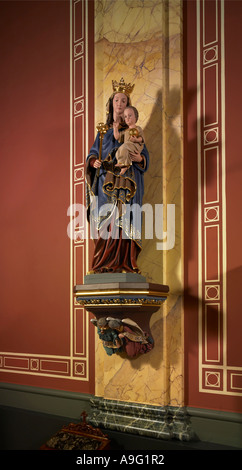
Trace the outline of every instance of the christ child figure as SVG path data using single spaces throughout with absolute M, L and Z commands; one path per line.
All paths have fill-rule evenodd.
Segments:
M 115 139 L 119 141 L 122 145 L 118 149 L 115 156 L 116 156 L 117 162 L 116 167 L 120 167 L 120 175 L 123 175 L 126 171 L 132 164 L 132 153 L 139 153 L 143 150 L 144 144 L 144 137 L 143 133 L 142 128 L 136 125 L 138 118 L 138 111 L 134 106 L 129 106 L 125 108 L 124 115 L 124 119 L 126 124 L 128 128 L 119 132 L 119 122 L 113 123 L 113 131 Z

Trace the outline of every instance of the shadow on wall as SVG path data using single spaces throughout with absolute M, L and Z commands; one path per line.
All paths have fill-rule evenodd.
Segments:
M 149 119 L 144 129 L 145 138 L 150 157 L 150 166 L 148 171 L 145 175 L 145 190 L 143 204 L 152 204 L 154 210 L 155 204 L 163 204 L 164 191 L 166 191 L 165 198 L 169 204 L 176 204 L 176 234 L 173 258 L 173 263 L 175 267 L 181 263 L 181 201 L 180 197 L 181 189 L 181 159 L 182 155 L 180 129 L 177 129 L 173 123 L 181 112 L 181 91 L 178 87 L 174 87 L 166 98 L 166 105 L 164 109 L 162 90 L 158 90 L 154 106 Z M 149 331 L 152 315 L 156 316 L 157 320 L 152 325 L 151 332 L 155 345 L 154 349 L 148 354 L 131 359 L 132 368 L 139 369 L 141 365 L 148 363 L 153 369 L 159 369 L 164 359 L 164 323 L 162 306 L 159 312 L 136 319 L 137 323 L 145 330 Z M 142 273 L 146 278 L 148 282 L 163 283 L 163 263 L 164 251 L 156 249 L 156 244 L 159 240 L 155 238 L 148 240 L 142 236 L 143 249 L 138 259 Z M 169 335 L 172 339 L 172 324 L 180 325 L 182 291 L 180 287 L 182 280 L 178 278 L 177 269 L 170 276 L 171 284 L 169 283 L 170 292 L 173 297 L 167 317 L 170 326 Z M 170 358 L 173 364 L 180 361 L 180 329 L 178 325 L 174 347 L 170 343 L 171 353 Z M 169 170 L 171 190 L 168 182 L 164 182 L 163 168 L 170 165 Z M 168 131 L 164 136 L 164 129 Z M 152 232 L 155 234 L 155 225 Z M 172 178 L 174 167 L 174 179 Z M 153 217 L 153 225 L 156 223 Z M 165 149 L 167 153 L 163 155 Z
M 156 204 L 175 204 L 175 236 L 176 264 L 179 263 L 181 248 L 180 249 L 181 227 L 181 199 L 180 195 L 181 189 L 181 158 L 182 152 L 181 145 L 180 126 L 178 130 L 175 121 L 181 112 L 181 91 L 178 87 L 174 87 L 166 97 L 165 106 L 163 96 L 164 92 L 160 89 L 157 93 L 155 102 L 149 119 L 144 129 L 145 140 L 150 156 L 150 164 L 148 172 L 144 176 L 145 193 L 144 193 L 143 204 L 152 204 L 153 210 L 153 239 L 145 239 L 145 225 L 146 221 L 144 216 L 142 235 L 143 250 L 139 256 L 139 263 L 142 272 L 150 282 L 163 282 L 163 250 L 157 250 L 156 242 L 163 242 L 167 239 L 161 238 L 162 234 L 156 230 L 154 217 Z M 173 280 L 173 291 L 177 290 L 178 280 L 175 281 L 176 274 L 174 271 Z M 169 181 L 166 180 L 166 174 L 167 170 L 169 174 Z M 164 205 L 164 214 L 166 210 L 166 206 Z M 162 228 L 165 232 L 166 227 Z
M 144 128 L 144 133 L 146 145 L 149 152 L 150 160 L 149 168 L 144 177 L 144 192 L 143 205 L 147 204 L 151 204 L 153 209 L 153 238 L 151 239 L 145 238 L 145 229 L 147 221 L 145 215 L 143 216 L 142 233 L 142 250 L 139 256 L 138 261 L 142 273 L 149 282 L 157 282 L 162 283 L 163 261 L 163 257 L 162 252 L 156 250 L 155 227 L 155 221 L 154 217 L 155 209 L 155 204 L 163 204 L 163 164 L 162 159 L 163 137 L 163 113 L 162 90 L 158 90 L 153 108 L 148 121 Z

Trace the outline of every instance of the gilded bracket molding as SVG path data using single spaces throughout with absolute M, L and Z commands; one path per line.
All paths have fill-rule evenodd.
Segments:
M 153 349 L 154 343 L 149 330 L 149 324 L 150 316 L 159 309 L 168 296 L 169 292 L 168 286 L 146 282 L 145 278 L 139 274 L 133 273 L 120 273 L 112 274 L 105 273 L 101 274 L 92 274 L 85 276 L 84 284 L 75 286 L 74 293 L 77 302 L 90 312 L 95 315 L 95 319 L 91 321 L 97 327 L 97 331 L 105 349 L 108 355 L 119 352 L 126 352 L 126 356 L 133 357 L 141 353 L 147 352 Z

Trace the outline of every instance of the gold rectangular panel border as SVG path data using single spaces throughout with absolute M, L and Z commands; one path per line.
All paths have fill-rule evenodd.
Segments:
M 203 9 L 203 47 L 206 47 L 211 45 L 217 42 L 218 40 L 218 0 L 213 0 L 213 6 L 215 9 L 215 15 L 214 34 L 214 40 L 209 42 L 206 42 L 205 37 L 206 39 L 206 11 L 205 13 L 207 3 L 204 0 L 203 3 L 202 7 Z
M 198 359 L 199 371 L 199 391 L 206 393 L 241 396 L 240 387 L 233 386 L 231 371 L 236 369 L 238 376 L 242 372 L 242 368 L 234 368 L 227 365 L 227 283 L 226 276 L 227 262 L 226 239 L 226 181 L 225 122 L 225 72 L 224 17 L 224 0 L 213 2 L 205 2 L 205 0 L 197 0 L 197 122 L 197 151 L 198 173 L 198 291 L 199 298 L 198 327 L 199 355 Z M 218 189 L 217 214 L 216 220 L 218 229 L 218 247 L 220 271 L 219 279 L 209 280 L 205 277 L 206 262 L 204 258 L 206 254 L 206 232 L 208 225 L 215 221 L 205 216 L 212 207 L 213 201 L 202 200 L 206 193 L 203 194 L 205 145 L 206 149 L 213 145 L 215 141 L 218 145 L 218 171 L 221 176 Z M 218 294 L 216 301 L 223 316 L 220 325 L 221 338 L 219 340 L 221 349 L 220 364 L 210 364 L 203 359 L 206 355 L 204 337 L 206 294 L 213 292 L 211 282 L 216 281 L 216 290 Z M 209 126 L 214 126 L 214 122 L 206 126 L 203 118 L 204 108 L 204 70 L 207 66 L 207 61 L 203 58 L 209 45 L 214 47 L 214 53 L 211 60 L 216 67 L 217 99 L 217 110 L 220 109 L 216 126 L 216 135 L 210 140 L 204 141 L 204 135 L 214 130 Z M 208 9 L 205 14 L 205 8 L 211 8 L 217 8 L 212 13 L 215 19 L 214 24 L 214 34 L 210 32 L 210 38 L 214 37 L 214 41 L 205 41 L 207 24 L 204 17 L 209 13 Z
M 69 355 L 63 356 L 14 352 L 0 352 L 0 372 L 33 376 L 59 378 L 82 381 L 89 381 L 89 361 L 88 357 L 89 339 L 89 318 L 86 312 L 85 317 L 86 328 L 83 332 L 83 340 L 85 345 L 85 349 L 82 358 L 79 353 L 75 354 L 76 349 L 75 345 L 76 339 L 76 334 L 74 317 L 75 299 L 73 292 L 74 281 L 76 274 L 76 252 L 75 247 L 83 246 L 83 277 L 88 266 L 88 239 L 82 240 L 77 245 L 71 226 L 70 239 L 70 313 L 69 317 L 70 325 L 70 346 Z M 88 153 L 87 145 L 88 127 L 88 105 L 87 101 L 88 89 L 88 0 L 69 0 L 70 12 L 70 121 L 70 207 L 73 203 L 74 199 L 74 188 L 75 182 L 79 183 L 76 177 L 75 169 L 79 169 L 83 162 L 78 161 L 76 154 L 75 131 L 75 119 L 80 115 L 85 123 L 82 127 L 83 131 L 82 135 L 83 151 L 83 155 Z M 84 95 L 82 100 L 75 96 L 75 77 L 74 73 L 75 67 L 75 61 L 81 59 L 83 67 L 82 74 L 83 91 Z M 49 367 L 45 367 L 48 363 Z M 79 16 L 77 20 L 77 13 Z
M 218 146 L 208 148 L 204 149 L 204 204 L 211 204 L 218 203 L 219 201 L 219 150 Z M 207 163 L 209 166 L 209 154 L 214 153 L 212 152 L 216 151 L 216 173 L 217 171 L 216 180 L 216 189 L 214 193 L 216 192 L 216 198 L 209 200 L 208 201 L 207 192 L 207 182 L 209 178 L 207 174 L 206 169 Z
M 197 10 L 197 151 L 198 173 L 198 291 L 199 298 L 198 317 L 198 330 L 199 352 L 198 362 L 199 370 L 199 392 L 204 393 L 234 396 L 242 396 L 242 386 L 240 387 L 240 377 L 242 377 L 242 367 L 233 367 L 227 365 L 227 281 L 226 277 L 227 267 L 226 232 L 226 162 L 225 139 L 226 134 L 225 123 L 225 48 L 224 25 L 224 0 L 213 2 L 206 2 L 206 8 L 215 7 L 214 40 L 210 42 L 206 42 L 205 0 L 196 0 Z M 216 303 L 223 314 L 220 324 L 220 352 L 220 365 L 203 361 L 206 356 L 206 338 L 204 339 L 206 333 L 204 328 L 208 291 L 216 297 Z M 206 55 L 208 46 L 212 46 L 215 51 L 211 61 L 216 64 L 217 76 L 216 80 L 218 89 L 216 94 L 218 98 L 217 109 L 221 109 L 216 126 L 216 131 L 214 135 L 213 122 L 206 126 L 203 118 L 204 106 L 204 68 L 207 67 L 207 61 L 203 59 Z M 205 193 L 203 195 L 204 169 L 205 145 L 207 149 L 216 142 L 218 146 L 218 171 L 221 177 L 215 216 L 215 220 L 207 217 L 208 211 L 214 209 L 214 202 L 203 200 Z M 206 279 L 205 275 L 206 263 L 204 258 L 206 254 L 206 231 L 209 223 L 217 221 L 219 244 L 218 250 L 220 258 L 220 276 L 215 286 L 210 283 L 216 280 Z M 208 132 L 213 132 L 214 137 L 210 142 L 207 138 Z M 221 28 L 221 35 L 218 34 Z M 236 379 L 239 384 L 236 385 Z
M 218 92 L 218 65 L 216 62 L 215 64 L 209 65 L 203 68 L 203 110 L 204 108 L 203 119 L 204 129 L 205 129 L 210 126 L 214 126 L 218 124 L 218 99 L 219 101 Z M 208 122 L 207 120 L 209 115 L 207 115 L 206 102 L 206 95 L 207 89 L 206 85 L 209 80 L 211 85 L 212 77 L 212 72 L 214 72 L 215 77 L 213 77 L 214 92 L 215 98 L 215 106 L 214 113 L 215 119 L 212 121 Z M 207 75 L 209 74 L 210 76 Z
M 218 224 L 210 225 L 204 227 L 204 276 L 205 282 L 216 282 L 220 281 L 220 245 L 219 238 L 220 234 L 219 230 L 220 228 Z M 216 250 L 217 262 L 217 266 L 214 266 L 214 273 L 217 273 L 217 276 L 211 277 L 208 276 L 208 265 L 209 261 L 211 258 L 210 253 L 208 253 L 208 249 L 210 248 L 208 243 L 208 239 L 209 237 L 208 232 L 212 232 L 210 231 L 215 232 L 215 237 L 217 238 L 217 242 L 215 248 L 214 246 L 214 250 Z
M 220 317 L 220 304 L 218 303 L 206 303 L 205 306 L 205 359 L 206 363 L 208 362 L 215 363 L 219 363 L 221 359 L 221 353 L 220 336 L 221 332 Z M 209 358 L 208 351 L 208 327 L 207 329 L 208 321 L 208 309 L 212 307 L 214 310 L 217 306 L 217 336 L 216 340 L 217 344 L 217 358 Z M 215 314 L 213 311 L 213 315 Z

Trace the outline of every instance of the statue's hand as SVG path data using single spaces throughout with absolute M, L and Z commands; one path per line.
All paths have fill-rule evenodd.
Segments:
M 141 143 L 141 138 L 140 137 L 132 136 L 131 136 L 129 140 L 132 142 L 137 143 Z
M 94 169 L 95 167 L 96 169 L 101 167 L 102 162 L 97 159 L 96 159 L 93 165 Z
M 130 156 L 132 161 L 139 163 L 143 160 L 143 159 L 140 153 L 136 151 L 134 152 L 130 152 Z
M 115 112 L 113 112 L 113 123 L 120 125 L 118 124 L 120 123 L 122 119 L 121 120 L 121 115 L 120 115 Z

